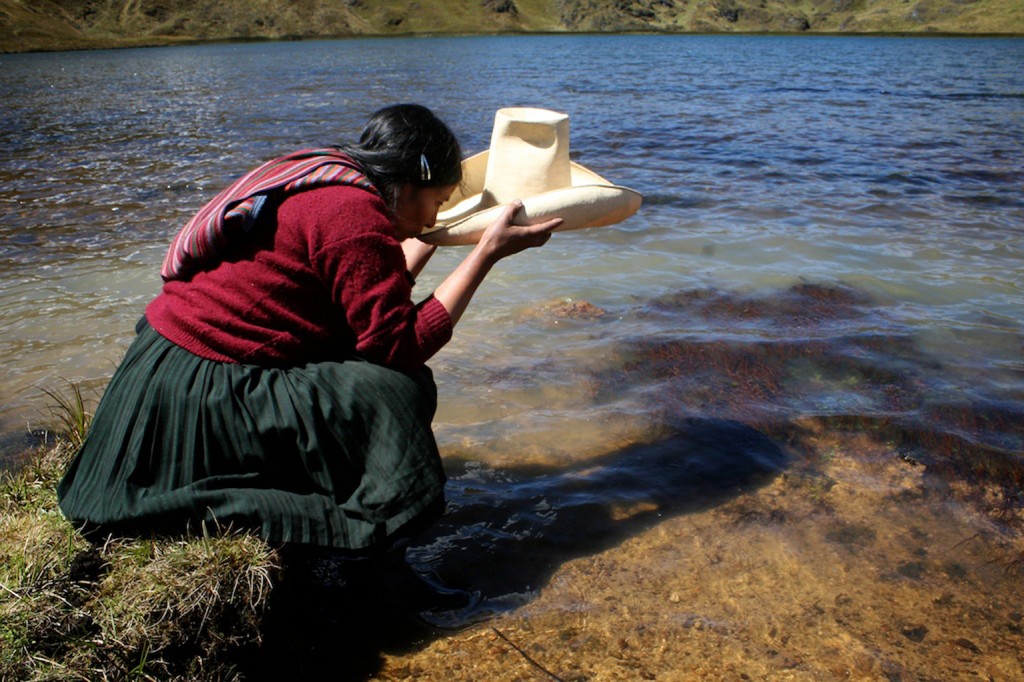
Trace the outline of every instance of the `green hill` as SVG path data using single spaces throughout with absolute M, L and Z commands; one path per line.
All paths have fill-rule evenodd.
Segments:
M 1024 1 L 1020 0 L 0 0 L 0 51 L 12 52 L 171 44 L 180 42 L 328 37 L 360 35 L 455 34 L 522 32 L 654 32 L 903 33 L 1024 34 Z

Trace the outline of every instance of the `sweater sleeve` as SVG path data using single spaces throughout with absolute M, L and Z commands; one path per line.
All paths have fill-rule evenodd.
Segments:
M 452 320 L 442 304 L 432 296 L 416 305 L 412 300 L 412 283 L 406 269 L 405 257 L 383 203 L 379 198 L 363 190 L 349 187 L 332 187 L 308 193 L 307 202 L 315 200 L 316 206 L 303 206 L 298 202 L 288 209 L 303 211 L 297 218 L 306 221 L 310 229 L 310 261 L 314 271 L 328 289 L 354 335 L 356 352 L 370 361 L 397 369 L 408 370 L 421 366 L 451 339 Z

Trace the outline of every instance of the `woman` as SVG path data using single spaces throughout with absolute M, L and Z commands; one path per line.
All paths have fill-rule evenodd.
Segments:
M 510 204 L 459 266 L 421 303 L 411 301 L 412 283 L 435 249 L 416 239 L 461 180 L 461 149 L 449 128 L 422 105 L 395 105 L 373 114 L 356 146 L 305 151 L 269 162 L 235 182 L 195 216 L 172 244 L 162 274 L 166 283 L 137 326 L 138 335 L 111 381 L 96 412 L 87 438 L 58 488 L 63 513 L 87 532 L 105 535 L 198 532 L 200 525 L 255 529 L 270 543 L 338 548 L 358 557 L 385 551 L 436 518 L 443 508 L 444 475 L 430 425 L 436 405 L 436 388 L 425 362 L 446 343 L 478 286 L 499 259 L 546 242 L 559 220 L 525 228 L 510 224 L 519 204 Z

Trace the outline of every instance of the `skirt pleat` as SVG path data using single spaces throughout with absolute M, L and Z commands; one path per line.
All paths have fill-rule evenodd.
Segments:
M 135 341 L 106 389 L 83 444 L 58 487 L 61 511 L 86 531 L 120 534 L 199 532 L 201 524 L 257 530 L 268 542 L 309 544 L 355 550 L 383 547 L 413 528 L 428 523 L 442 506 L 445 478 L 431 426 L 436 406 L 436 387 L 428 367 L 408 374 L 356 359 L 315 363 L 293 368 L 269 368 L 204 360 L 167 341 L 141 320 Z

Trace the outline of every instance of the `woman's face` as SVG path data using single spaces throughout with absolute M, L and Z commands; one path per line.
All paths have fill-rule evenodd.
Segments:
M 430 187 L 419 187 L 412 184 L 405 184 L 400 188 L 396 201 L 394 213 L 398 239 L 404 239 L 419 236 L 423 229 L 434 225 L 439 208 L 448 200 L 455 189 L 455 186 Z

